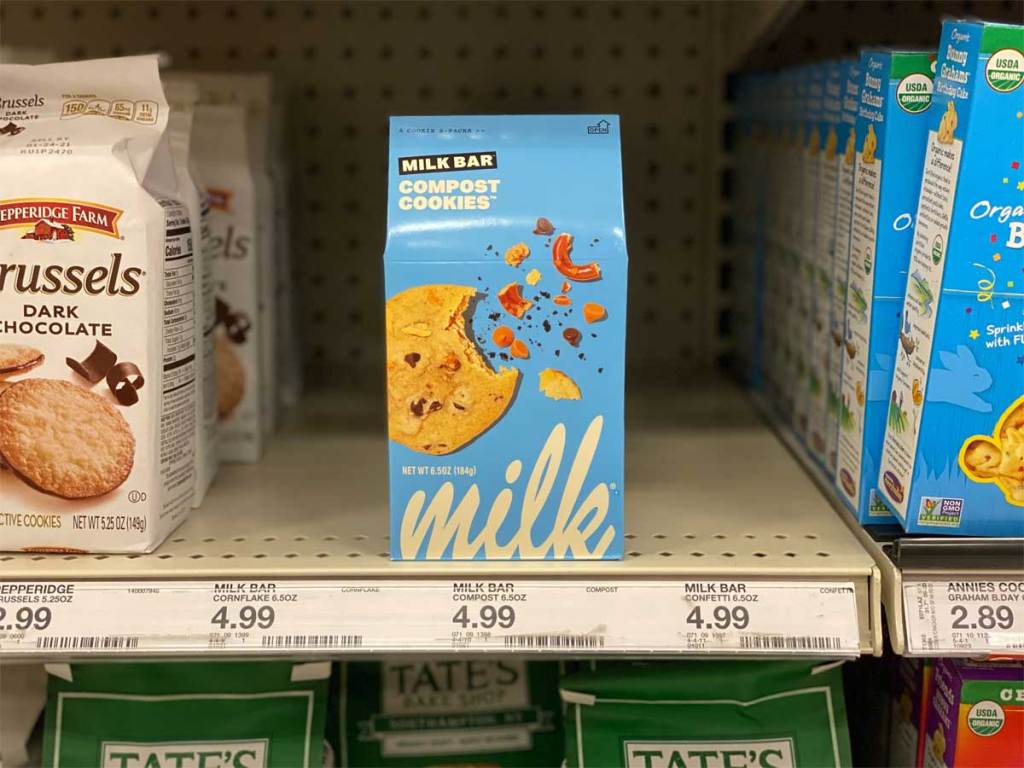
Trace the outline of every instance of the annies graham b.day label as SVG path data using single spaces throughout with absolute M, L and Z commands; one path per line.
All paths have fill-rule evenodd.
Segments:
M 623 404 L 627 259 L 623 215 L 619 128 L 616 116 L 399 117 L 390 122 L 388 238 L 385 254 L 388 414 L 392 556 L 397 559 L 613 559 L 623 555 Z

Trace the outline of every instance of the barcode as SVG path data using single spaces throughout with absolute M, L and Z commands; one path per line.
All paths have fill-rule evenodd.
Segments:
M 264 636 L 261 643 L 264 648 L 286 649 L 299 648 L 356 647 L 361 647 L 363 643 L 363 637 L 359 635 L 320 634 L 322 635 L 286 635 Z
M 740 635 L 741 649 L 752 649 L 763 650 L 767 649 L 782 650 L 837 650 L 842 648 L 842 641 L 840 637 L 834 636 L 776 636 Z
M 605 637 L 596 635 L 513 635 L 504 637 L 504 644 L 505 648 L 528 649 L 584 649 L 603 648 L 605 644 Z
M 139 648 L 139 638 L 127 636 L 59 636 L 57 637 L 43 637 L 37 638 L 36 645 L 37 649 L 56 650 L 111 650 L 134 649 Z

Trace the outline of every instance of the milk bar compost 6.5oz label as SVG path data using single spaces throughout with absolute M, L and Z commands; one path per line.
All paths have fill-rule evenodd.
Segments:
M 0 466 L 0 547 L 74 551 L 147 551 L 182 519 L 191 505 L 195 420 L 194 260 L 187 212 L 167 196 L 175 191 L 167 145 L 160 141 L 167 118 L 155 57 L 37 66 L 5 66 L 0 69 Z

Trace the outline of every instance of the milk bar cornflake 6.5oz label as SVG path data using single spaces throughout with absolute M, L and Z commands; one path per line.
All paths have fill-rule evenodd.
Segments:
M 0 68 L 0 546 L 5 549 L 76 551 L 145 551 L 153 548 L 185 515 L 192 501 L 195 417 L 194 261 L 188 211 L 173 198 L 174 181 L 169 158 L 153 159 L 169 151 L 162 139 L 168 111 L 159 80 L 155 57 Z
M 390 438 L 391 524 L 392 556 L 403 559 L 614 559 L 622 555 L 623 419 L 626 269 L 618 120 L 613 116 L 407 117 L 392 119 L 389 182 L 389 232 L 385 257 L 388 425 Z

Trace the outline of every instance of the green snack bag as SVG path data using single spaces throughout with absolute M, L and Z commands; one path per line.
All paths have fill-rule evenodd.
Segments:
M 493 768 L 555 767 L 561 763 L 563 754 L 561 706 L 558 693 L 559 666 L 557 662 L 527 662 L 513 658 L 469 660 L 396 658 L 377 663 L 353 663 L 341 664 L 337 753 L 340 767 L 413 766 L 420 768 L 486 767 Z
M 326 699 L 330 666 L 328 662 L 301 664 L 285 662 L 184 662 L 180 663 L 111 663 L 46 665 L 49 673 L 43 763 L 48 768 L 317 768 L 322 765 Z
M 566 705 L 566 765 L 572 768 L 822 768 L 852 765 L 839 666 L 812 667 L 807 661 L 736 661 L 705 661 L 598 665 L 596 669 L 564 678 L 561 693 Z

